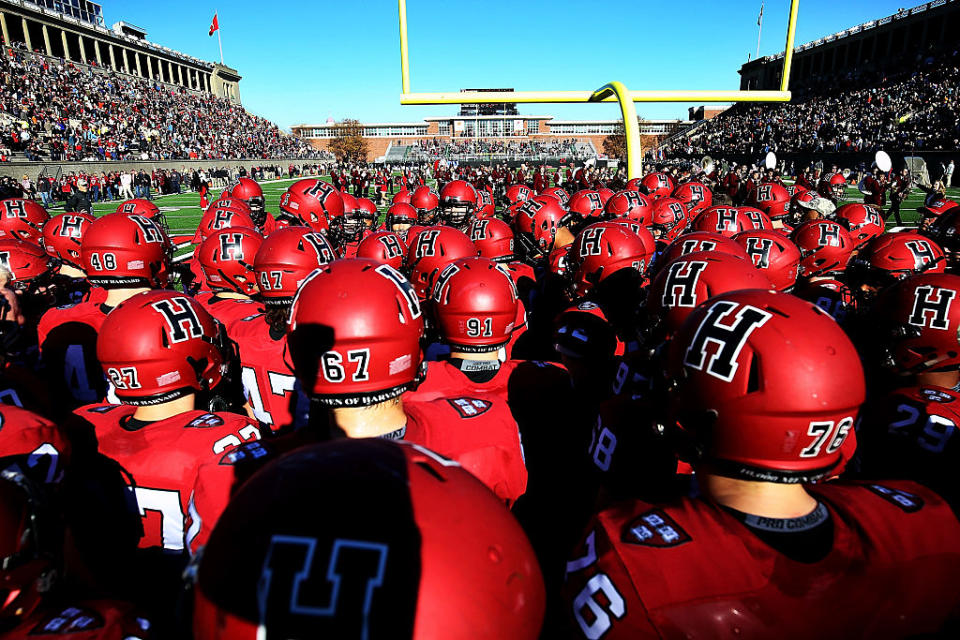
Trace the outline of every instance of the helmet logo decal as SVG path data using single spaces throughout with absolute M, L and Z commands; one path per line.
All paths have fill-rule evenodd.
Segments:
M 603 202 L 601 197 L 599 193 L 595 192 L 588 192 L 586 196 L 590 202 L 590 206 L 592 210 L 600 210 L 604 208 Z
M 763 325 L 771 318 L 772 314 L 751 305 L 743 305 L 736 313 L 732 313 L 737 307 L 737 302 L 720 300 L 711 305 L 699 326 L 684 356 L 684 364 L 702 372 L 708 355 L 707 348 L 708 344 L 713 343 L 717 349 L 706 364 L 706 373 L 727 382 L 731 382 L 740 366 L 737 360 L 744 345 L 754 330 Z M 732 325 L 722 324 L 721 321 L 730 318 L 732 314 Z
M 320 264 L 326 264 L 332 262 L 336 259 L 335 253 L 327 240 L 322 235 L 315 233 L 307 233 L 303 235 L 303 240 L 315 250 Z
M 691 253 L 702 251 L 711 251 L 716 249 L 716 242 L 709 240 L 685 239 L 681 246 L 681 255 L 687 255 Z
M 442 292 L 453 276 L 461 270 L 454 262 L 445 267 L 438 277 L 433 290 L 433 299 L 438 302 L 442 302 Z
M 203 327 L 198 316 L 186 297 L 175 297 L 165 300 L 161 300 L 150 304 L 154 309 L 163 315 L 170 330 L 170 342 L 177 343 L 203 337 Z M 173 303 L 177 304 L 181 308 L 175 309 Z
M 737 211 L 734 209 L 727 209 L 723 208 L 717 210 L 718 215 L 716 229 L 719 232 L 726 230 L 729 231 L 737 231 L 736 216 Z
M 227 259 L 239 261 L 245 260 L 242 244 L 243 235 L 239 233 L 224 233 L 219 236 L 220 242 L 220 255 L 222 259 Z
M 417 243 L 414 254 L 417 258 L 430 257 L 435 256 L 436 246 L 436 242 L 440 232 L 440 229 L 427 229 L 419 234 L 417 238 Z
M 62 219 L 60 230 L 58 235 L 62 237 L 77 238 L 81 238 L 81 227 L 84 219 L 78 216 L 65 215 Z
M 664 307 L 695 307 L 697 303 L 695 292 L 701 274 L 706 267 L 708 263 L 704 261 L 693 261 L 687 262 L 679 261 L 669 265 L 661 302 Z
M 601 240 L 607 228 L 601 227 L 592 227 L 584 230 L 581 242 L 581 248 L 580 252 L 581 256 L 596 256 L 601 255 Z
M 161 243 L 163 239 L 161 231 L 152 220 L 141 215 L 129 215 L 128 217 L 138 225 L 143 233 L 144 241 L 150 243 Z
M 759 212 L 750 210 L 743 211 L 743 213 L 749 218 L 755 229 L 764 229 L 763 219 Z
M 826 246 L 841 247 L 839 226 L 824 224 L 819 226 L 819 246 L 824 247 Z
M 956 296 L 956 291 L 928 285 L 916 287 L 914 294 L 914 304 L 908 320 L 909 324 L 920 327 L 927 327 L 937 330 L 949 330 L 949 315 L 952 303 Z M 936 294 L 936 298 L 931 297 Z
M 490 220 L 483 219 L 481 220 L 477 220 L 471 225 L 470 236 L 471 241 L 483 240 L 487 238 L 487 228 Z
M 385 256 L 388 258 L 395 258 L 403 256 L 403 250 L 397 238 L 391 235 L 385 235 L 378 238 L 379 242 L 384 246 L 385 252 Z
M 927 241 L 923 240 L 915 240 L 904 243 L 913 256 L 915 268 L 918 269 L 925 265 L 929 264 L 936 261 L 936 257 L 931 247 Z
M 421 316 L 421 310 L 419 300 L 412 286 L 406 278 L 391 266 L 385 264 L 377 267 L 375 271 L 395 284 L 405 299 L 413 320 Z
M 277 636 L 292 637 L 302 625 L 297 618 L 329 618 L 331 636 L 367 638 L 372 604 L 378 587 L 383 584 L 389 547 L 385 544 L 340 538 L 334 540 L 325 572 L 326 581 L 330 584 L 329 595 L 310 603 L 310 595 L 317 596 L 316 589 L 306 588 L 308 584 L 322 581 L 318 568 L 317 538 L 273 534 L 266 553 L 257 588 L 257 597 L 261 628 L 284 629 L 289 633 L 278 633 Z
M 745 249 L 752 259 L 755 266 L 760 269 L 765 269 L 769 268 L 769 262 L 770 252 L 773 243 L 771 238 L 764 238 L 748 237 Z
M 218 208 L 214 212 L 214 218 L 212 226 L 213 229 L 221 229 L 226 228 L 229 226 L 234 215 L 231 210 Z

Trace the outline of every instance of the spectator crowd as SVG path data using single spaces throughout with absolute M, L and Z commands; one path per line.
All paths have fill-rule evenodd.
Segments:
M 871 67 L 837 77 L 826 75 L 811 86 L 796 92 L 792 102 L 780 104 L 741 103 L 663 147 L 665 156 L 699 157 L 705 154 L 760 154 L 771 150 L 778 153 L 871 152 L 878 150 L 956 150 L 960 144 L 960 48 L 936 55 L 917 54 L 916 58 L 909 56 L 876 70 Z
M 416 159 L 456 159 L 471 156 L 511 156 L 519 158 L 547 158 L 584 159 L 595 156 L 596 151 L 585 143 L 572 139 L 553 141 L 526 141 L 469 139 L 465 140 L 448 140 L 433 138 L 434 139 L 419 140 L 408 157 Z
M 274 124 L 248 112 L 240 105 L 204 92 L 195 92 L 149 80 L 119 74 L 93 66 L 81 65 L 28 52 L 21 47 L 8 47 L 0 61 L 0 146 L 8 159 L 12 152 L 22 152 L 28 160 L 72 161 L 204 159 L 229 159 L 283 157 L 311 157 L 315 154 L 304 141 L 284 133 Z

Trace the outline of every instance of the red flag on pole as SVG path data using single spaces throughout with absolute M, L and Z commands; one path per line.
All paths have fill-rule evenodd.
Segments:
M 209 36 L 211 36 L 219 29 L 218 20 L 217 14 L 215 12 L 209 31 Z

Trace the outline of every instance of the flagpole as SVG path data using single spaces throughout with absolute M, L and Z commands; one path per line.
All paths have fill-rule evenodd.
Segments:
M 763 7 L 763 3 L 762 3 L 759 17 L 758 22 L 758 34 L 757 47 L 756 52 L 755 59 L 759 59 L 759 52 L 761 40 L 762 30 Z
M 219 50 L 220 52 L 221 64 L 224 65 L 223 53 L 222 48 L 222 41 L 220 32 L 219 23 L 218 24 L 217 32 L 218 38 Z M 215 16 L 218 16 L 218 12 L 215 10 Z M 759 46 L 759 40 L 758 42 L 758 48 Z

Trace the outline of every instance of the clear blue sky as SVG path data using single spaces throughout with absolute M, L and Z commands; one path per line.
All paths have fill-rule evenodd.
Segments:
M 688 2 L 608 1 L 407 0 L 412 91 L 434 91 L 484 87 L 512 87 L 518 90 L 590 90 L 612 80 L 621 80 L 631 89 L 739 89 L 738 67 L 756 50 L 760 0 L 692 0 Z M 244 75 L 239 88 L 245 108 L 286 128 L 291 125 L 351 117 L 368 122 L 417 121 L 428 115 L 454 114 L 457 106 L 401 107 L 397 4 L 394 0 L 315 1 L 301 0 L 211 2 L 207 0 L 102 0 L 107 26 L 122 19 L 146 29 L 150 40 L 209 61 L 219 60 L 217 38 L 206 35 L 215 10 L 219 10 L 225 63 Z M 797 45 L 910 6 L 902 0 L 800 0 Z M 790 0 L 766 1 L 760 55 L 782 51 Z M 520 113 L 555 116 L 562 119 L 613 118 L 619 115 L 616 105 L 520 105 Z M 637 104 L 640 117 L 657 118 L 686 117 L 686 104 Z

